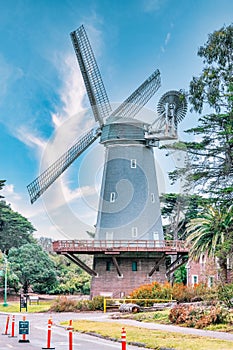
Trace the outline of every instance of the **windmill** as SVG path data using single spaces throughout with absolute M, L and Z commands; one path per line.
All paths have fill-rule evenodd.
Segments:
M 162 226 L 153 148 L 158 145 L 159 140 L 175 139 L 177 135 L 177 123 L 184 117 L 187 107 L 186 99 L 181 99 L 182 93 L 175 91 L 167 92 L 159 101 L 157 119 L 151 124 L 135 118 L 138 113 L 160 87 L 160 73 L 157 69 L 116 109 L 112 110 L 88 37 L 83 26 L 71 33 L 71 38 L 85 85 L 95 120 L 99 125 L 88 131 L 63 155 L 27 187 L 33 204 L 63 172 L 94 142 L 99 138 L 101 144 L 105 146 L 105 158 L 96 227 L 95 241 L 108 241 L 121 240 L 164 241 Z

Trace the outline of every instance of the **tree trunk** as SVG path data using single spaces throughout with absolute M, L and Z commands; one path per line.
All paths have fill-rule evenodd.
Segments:
M 224 284 L 228 283 L 227 268 L 227 258 L 219 258 L 220 275 L 220 279 L 223 284 Z

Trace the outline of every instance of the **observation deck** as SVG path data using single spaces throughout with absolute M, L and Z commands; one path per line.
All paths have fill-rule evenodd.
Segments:
M 164 253 L 167 255 L 185 255 L 189 253 L 189 249 L 185 241 L 178 241 L 180 240 L 173 241 L 157 240 L 159 241 L 151 240 L 58 240 L 53 242 L 53 248 L 56 253 L 65 254 L 63 253 L 84 254 L 120 254 L 124 252 L 159 252 Z

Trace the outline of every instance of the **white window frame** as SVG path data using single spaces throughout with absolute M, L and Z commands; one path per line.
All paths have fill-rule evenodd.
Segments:
M 132 237 L 135 238 L 138 236 L 138 228 L 136 227 L 132 227 Z
M 113 240 L 113 232 L 106 231 L 106 240 L 111 240 L 109 241 Z
M 214 276 L 210 275 L 212 276 L 208 276 L 208 287 L 210 288 L 214 286 Z
M 155 194 L 153 193 L 151 193 L 151 202 L 154 203 L 155 203 Z
M 206 261 L 206 257 L 205 254 L 201 254 L 199 261 L 200 264 L 205 265 Z
M 115 192 L 111 192 L 110 195 L 110 203 L 114 203 L 116 198 L 116 193 Z
M 153 234 L 153 240 L 158 241 L 159 239 L 159 233 L 156 231 L 154 231 Z
M 134 169 L 137 167 L 137 160 L 135 159 L 131 159 L 131 168 Z
M 193 275 L 191 276 L 192 280 L 192 286 L 195 286 L 193 285 L 198 284 L 198 275 Z M 196 277 L 196 282 L 194 281 L 195 279 Z

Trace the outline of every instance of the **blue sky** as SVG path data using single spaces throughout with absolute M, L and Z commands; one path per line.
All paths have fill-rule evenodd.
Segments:
M 31 206 L 26 187 L 38 174 L 42 167 L 46 167 L 55 157 L 65 150 L 84 132 L 94 123 L 91 113 L 84 110 L 89 107 L 82 80 L 69 36 L 70 32 L 84 24 L 92 45 L 110 101 L 114 103 L 121 102 L 157 68 L 161 71 L 162 86 L 148 104 L 148 108 L 155 110 L 158 100 L 166 90 L 177 89 L 187 89 L 193 75 L 198 75 L 203 67 L 201 59 L 197 57 L 197 48 L 206 42 L 209 33 L 231 23 L 233 16 L 233 0 L 94 0 L 10 0 L 0 2 L 0 87 L 0 178 L 7 180 L 4 192 L 7 201 L 11 203 L 12 208 L 28 218 L 38 230 L 37 235 L 58 238 L 84 237 L 85 229 L 94 231 L 92 226 L 95 222 L 97 195 L 103 160 L 102 155 L 102 148 L 96 145 L 86 154 L 80 160 L 44 197 Z M 180 133 L 195 122 L 197 115 L 189 113 L 180 125 Z M 166 171 L 161 170 L 163 179 L 167 176 Z M 80 188 L 77 187 L 77 175 L 80 180 Z M 80 174 L 77 169 L 80 164 Z

